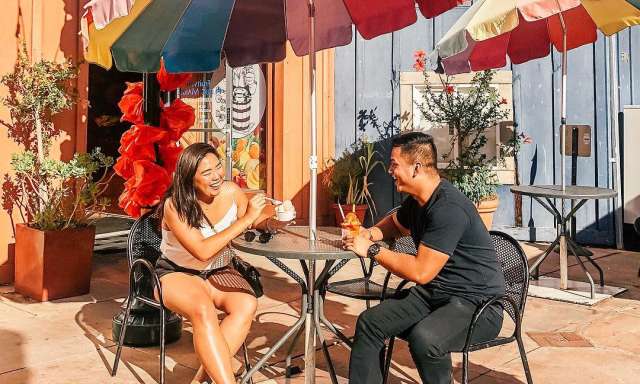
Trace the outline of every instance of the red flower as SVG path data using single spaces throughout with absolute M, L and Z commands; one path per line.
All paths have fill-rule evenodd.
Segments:
M 155 205 L 159 203 L 171 183 L 171 179 L 167 171 L 154 162 L 146 160 L 141 160 L 133 162 L 133 176 L 125 184 L 125 189 L 119 199 L 119 206 L 125 210 L 131 217 L 139 217 L 141 208 Z
M 172 74 L 167 72 L 164 65 L 164 61 L 161 61 L 161 66 L 156 76 L 159 83 L 162 91 L 173 91 L 185 85 L 191 78 L 191 74 Z
M 425 70 L 426 58 L 426 52 L 423 50 L 418 50 L 414 52 L 414 56 L 415 60 L 413 67 L 416 71 L 423 71 Z
M 123 155 L 128 156 L 135 160 L 147 159 L 155 162 L 156 158 L 154 144 L 164 139 L 167 135 L 167 131 L 157 127 L 142 125 L 136 125 L 124 133 L 120 140 L 121 144 L 118 151 Z
M 134 124 L 140 124 L 144 122 L 143 107 L 143 82 L 129 83 L 127 81 L 127 88 L 125 91 L 123 96 L 118 104 L 120 109 L 123 114 L 120 120 L 130 122 Z
M 162 165 L 165 170 L 171 174 L 175 171 L 176 166 L 179 156 L 183 149 L 177 145 L 176 141 L 165 141 L 159 144 L 158 149 L 159 156 L 162 162 Z
M 445 92 L 450 95 L 454 93 L 455 89 L 453 86 L 449 85 L 445 87 Z
M 172 140 L 176 141 L 180 139 L 184 132 L 185 132 L 192 127 L 195 121 L 195 115 L 194 108 L 179 99 L 175 99 L 169 107 L 164 108 L 161 115 L 160 126 L 169 130 L 168 137 Z
M 505 105 L 509 102 L 507 100 L 506 98 L 502 98 L 500 102 L 500 104 Z

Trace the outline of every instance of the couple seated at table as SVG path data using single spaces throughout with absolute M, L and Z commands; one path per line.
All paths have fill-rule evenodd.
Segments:
M 446 180 L 440 178 L 436 166 L 437 152 L 431 136 L 412 131 L 394 138 L 389 170 L 398 191 L 409 195 L 398 211 L 370 228 L 361 230 L 360 236 L 345 238 L 345 247 L 362 257 L 374 258 L 379 264 L 400 277 L 413 281 L 416 285 L 362 313 L 358 319 L 348 374 L 352 383 L 382 383 L 382 358 L 371 360 L 372 355 L 382 356 L 385 339 L 401 335 L 408 340 L 411 353 L 423 382 L 450 384 L 452 373 L 450 351 L 462 348 L 475 308 L 490 297 L 504 293 L 504 280 L 491 239 L 472 202 Z M 259 194 L 249 200 L 235 184 L 223 181 L 223 167 L 213 147 L 207 144 L 193 144 L 185 149 L 179 158 L 172 185 L 163 206 L 163 254 L 157 263 L 166 307 L 188 318 L 192 322 L 195 350 L 202 365 L 193 381 L 200 382 L 210 377 L 215 383 L 234 383 L 231 357 L 238 351 L 247 335 L 258 304 L 247 282 L 229 264 L 232 253 L 229 243 L 250 227 L 263 225 L 270 215 L 264 213 L 265 197 Z M 502 323 L 502 310 L 486 311 L 477 326 L 473 342 L 492 339 L 499 333 Z M 397 253 L 379 247 L 375 241 L 411 234 L 418 250 L 417 255 Z M 219 323 L 215 309 L 223 310 L 228 315 Z

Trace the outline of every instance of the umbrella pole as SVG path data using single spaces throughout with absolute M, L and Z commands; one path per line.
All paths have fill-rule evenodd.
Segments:
M 561 7 L 558 0 L 556 0 L 560 11 L 559 16 L 563 33 L 562 66 L 561 97 L 561 122 L 560 126 L 561 132 L 561 146 L 560 150 L 561 160 L 561 181 L 562 191 L 564 192 L 566 187 L 565 174 L 565 157 L 564 150 L 566 146 L 566 104 L 567 64 L 567 30 Z M 561 231 L 559 247 L 560 245 L 560 289 L 568 289 L 568 280 L 567 239 L 566 227 L 564 223 L 558 223 Z M 562 216 L 565 217 L 565 205 L 564 199 L 560 199 Z
M 612 163 L 613 182 L 613 186 L 617 194 L 614 200 L 614 211 L 616 246 L 619 250 L 623 248 L 623 235 L 622 233 L 623 223 L 621 174 L 619 156 L 620 151 L 619 144 L 619 124 L 618 120 L 619 108 L 619 92 L 617 58 L 617 34 L 609 37 L 608 41 L 609 45 L 609 83 L 610 87 L 609 92 L 610 121 L 611 151 L 610 161 Z
M 314 245 L 317 238 L 316 227 L 317 187 L 317 144 L 316 109 L 316 89 L 315 85 L 316 71 L 315 30 L 315 7 L 314 0 L 308 0 L 309 24 L 309 64 L 310 98 L 311 140 L 311 151 L 309 159 L 310 177 L 309 212 L 309 239 L 310 245 Z M 309 260 L 309 268 L 307 278 L 307 289 L 309 308 L 307 311 L 305 321 L 305 365 L 304 380 L 305 384 L 315 384 L 315 370 L 316 326 L 314 312 L 318 309 L 313 307 L 317 305 L 315 298 L 315 290 L 316 260 Z
M 309 12 L 309 70 L 310 88 L 311 150 L 309 161 L 310 175 L 309 215 L 309 240 L 314 242 L 317 238 L 316 228 L 317 202 L 317 168 L 318 164 L 317 155 L 316 97 L 316 63 L 315 40 L 315 9 L 314 0 L 308 0 Z
M 565 175 L 565 160 L 564 147 L 566 147 L 566 106 L 567 92 L 566 88 L 567 84 L 567 31 L 565 21 L 562 13 L 562 9 L 560 8 L 559 16 L 563 32 L 563 41 L 562 64 L 561 98 L 561 123 L 560 127 L 561 131 L 561 144 L 562 148 L 560 148 L 561 160 L 561 179 L 562 191 L 564 191 L 566 186 Z
M 233 164 L 232 157 L 232 126 L 233 128 L 232 120 L 233 86 L 233 70 L 228 63 L 225 59 L 225 85 L 226 107 L 225 147 L 225 180 L 232 180 L 232 168 Z

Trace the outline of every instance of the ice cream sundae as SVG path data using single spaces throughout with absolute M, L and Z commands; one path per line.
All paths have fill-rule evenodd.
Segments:
M 354 212 L 350 212 L 346 214 L 343 222 L 341 223 L 342 235 L 343 239 L 348 236 L 353 237 L 358 236 L 360 231 L 361 223 L 357 216 Z
M 277 205 L 275 209 L 276 211 L 276 217 L 278 221 L 290 221 L 296 218 L 296 212 L 294 206 L 290 200 L 286 200 L 281 204 Z

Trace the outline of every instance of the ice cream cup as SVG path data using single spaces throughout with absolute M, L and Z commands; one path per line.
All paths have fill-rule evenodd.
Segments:
M 295 211 L 277 211 L 276 213 L 276 217 L 278 221 L 290 221 L 294 219 L 295 219 L 296 213 Z

